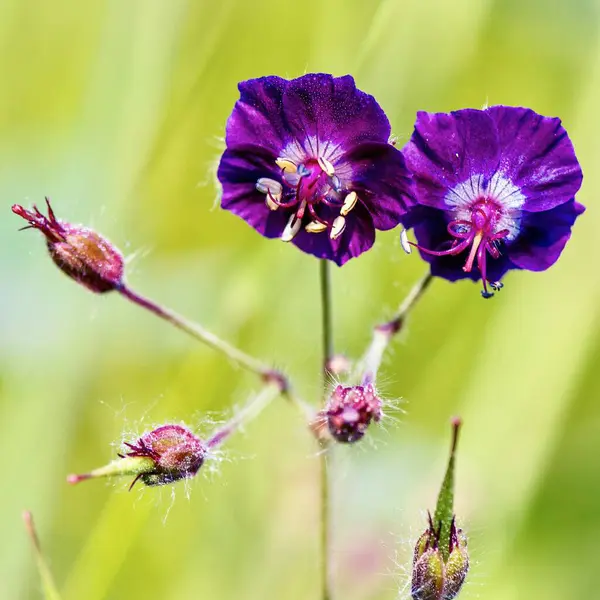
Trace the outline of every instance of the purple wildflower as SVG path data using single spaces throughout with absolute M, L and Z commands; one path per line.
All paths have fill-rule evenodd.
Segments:
M 340 265 L 368 250 L 374 243 L 376 229 L 389 230 L 398 225 L 411 199 L 410 179 L 401 153 L 389 143 L 390 125 L 385 114 L 373 97 L 357 89 L 351 75 L 337 78 L 327 74 L 308 74 L 291 81 L 274 76 L 245 81 L 239 84 L 240 96 L 227 123 L 226 147 L 217 172 L 223 189 L 221 206 L 242 218 L 264 236 L 293 243 L 304 252 L 333 261 Z
M 464 109 L 449 114 L 418 112 L 414 133 L 403 151 L 407 166 L 413 174 L 417 204 L 403 220 L 405 226 L 414 230 L 421 256 L 430 263 L 432 274 L 453 281 L 464 278 L 481 279 L 483 284 L 482 295 L 487 298 L 494 294 L 487 289 L 500 290 L 500 280 L 510 268 L 543 271 L 556 262 L 570 236 L 575 219 L 586 209 L 573 198 L 581 186 L 582 173 L 571 142 L 559 119 L 544 117 L 527 108 L 496 106 L 484 110 Z M 408 252 L 410 243 L 402 232 L 402 245 Z

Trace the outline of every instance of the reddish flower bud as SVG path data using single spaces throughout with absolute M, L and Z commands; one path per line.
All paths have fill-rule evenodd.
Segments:
M 127 450 L 123 454 L 119 454 L 120 459 L 84 475 L 72 475 L 67 478 L 69 483 L 77 483 L 84 480 L 101 477 L 128 476 L 135 475 L 130 490 L 139 479 L 147 486 L 156 486 L 169 484 L 182 479 L 186 479 L 194 477 L 202 466 L 208 452 L 206 445 L 188 429 L 180 425 L 166 424 L 143 435 L 134 443 L 123 443 Z
M 332 394 L 325 410 L 321 412 L 320 416 L 327 424 L 330 434 L 340 443 L 354 443 L 361 439 L 372 421 L 378 422 L 382 416 L 382 403 L 371 384 L 362 386 L 345 387 L 339 384 Z
M 83 226 L 70 224 L 56 218 L 48 198 L 46 198 L 48 216 L 43 215 L 34 204 L 32 212 L 16 204 L 12 206 L 12 211 L 30 223 L 24 229 L 34 228 L 42 232 L 46 238 L 49 253 L 55 264 L 67 275 L 93 292 L 102 293 L 113 290 L 123 284 L 124 260 L 122 255 L 108 240 L 92 230 Z
M 155 472 L 145 473 L 139 476 L 143 483 L 150 486 L 167 484 L 182 479 L 194 477 L 204 462 L 207 450 L 203 442 L 187 429 L 179 425 L 165 425 L 143 435 L 135 444 L 124 443 L 129 450 L 125 456 L 134 457 L 146 457 L 152 459 L 155 464 Z

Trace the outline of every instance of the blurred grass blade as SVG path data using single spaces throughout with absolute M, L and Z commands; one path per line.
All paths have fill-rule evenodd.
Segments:
M 34 550 L 38 570 L 42 584 L 45 600 L 61 600 L 61 597 L 56 586 L 55 582 L 49 567 L 43 555 L 35 527 L 32 514 L 28 511 L 24 511 L 23 518 L 27 532 L 31 540 Z

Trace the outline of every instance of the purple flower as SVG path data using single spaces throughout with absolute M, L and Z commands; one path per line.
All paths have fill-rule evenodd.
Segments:
M 484 110 L 464 109 L 447 114 L 418 112 L 414 133 L 403 151 L 407 166 L 413 173 L 417 204 L 403 220 L 405 226 L 414 230 L 421 256 L 431 264 L 432 274 L 453 281 L 464 278 L 483 281 L 482 295 L 487 298 L 494 294 L 487 289 L 498 290 L 502 285 L 499 281 L 510 268 L 543 271 L 556 262 L 570 236 L 572 225 L 585 208 L 573 199 L 582 184 L 582 173 L 571 142 L 559 119 L 544 117 L 526 108 L 495 106 Z M 410 246 L 403 231 L 402 246 L 409 252 Z
M 340 265 L 368 250 L 374 243 L 376 229 L 389 230 L 398 225 L 411 199 L 411 185 L 402 154 L 389 143 L 390 125 L 386 116 L 373 97 L 358 90 L 351 75 L 337 78 L 327 74 L 309 74 L 293 80 L 272 76 L 239 83 L 240 96 L 227 123 L 226 147 L 217 172 L 223 189 L 221 206 L 242 218 L 264 236 L 294 243 L 298 248 L 317 257 L 332 260 Z

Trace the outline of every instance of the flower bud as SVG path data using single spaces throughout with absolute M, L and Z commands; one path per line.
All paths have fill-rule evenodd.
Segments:
M 203 442 L 184 426 L 167 424 L 143 435 L 134 443 L 124 443 L 126 450 L 123 454 L 119 454 L 120 458 L 103 467 L 82 475 L 72 475 L 67 478 L 68 482 L 74 484 L 84 480 L 101 477 L 128 476 L 134 475 L 130 490 L 139 479 L 147 486 L 156 486 L 169 484 L 179 480 L 194 477 L 201 467 L 208 452 L 207 448 Z
M 413 562 L 411 593 L 413 600 L 452 600 L 459 592 L 465 580 L 469 567 L 466 537 L 461 530 L 457 529 L 453 520 L 452 524 L 450 541 L 447 554 L 440 549 L 440 537 L 441 527 L 436 532 L 430 515 L 430 526 L 419 539 L 416 545 Z
M 362 386 L 345 387 L 339 384 L 332 394 L 326 408 L 320 415 L 326 422 L 331 436 L 339 442 L 344 443 L 354 443 L 361 439 L 372 421 L 378 422 L 382 416 L 382 403 L 371 384 Z
M 466 535 L 457 527 L 453 511 L 454 495 L 454 475 L 455 455 L 461 423 L 460 419 L 453 419 L 452 423 L 453 431 L 451 449 L 445 476 L 439 494 L 434 518 L 429 513 L 429 527 L 420 537 L 415 546 L 412 571 L 411 594 L 413 600 L 451 600 L 457 596 L 465 580 L 469 567 Z
M 35 228 L 42 232 L 46 238 L 48 250 L 53 261 L 65 274 L 95 293 L 103 293 L 113 290 L 123 284 L 124 260 L 122 255 L 108 240 L 89 228 L 64 222 L 55 217 L 48 198 L 46 198 L 48 216 L 43 215 L 34 204 L 33 211 L 28 210 L 17 204 L 13 205 L 12 211 L 26 220 L 30 224 L 23 229 Z

